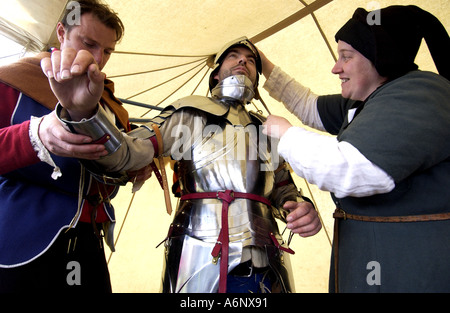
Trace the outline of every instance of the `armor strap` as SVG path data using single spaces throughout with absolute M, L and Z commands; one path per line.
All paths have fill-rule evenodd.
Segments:
M 162 177 L 159 170 L 154 161 L 150 164 L 150 165 L 162 189 L 164 189 L 164 186 Z M 150 140 L 153 145 L 155 152 L 155 156 L 158 155 L 158 144 L 155 138 L 156 137 L 150 137 Z
M 239 198 L 252 200 L 260 202 L 270 206 L 271 202 L 267 198 L 254 194 L 249 193 L 235 192 L 231 190 L 222 190 L 215 192 L 206 192 L 192 193 L 186 194 L 181 196 L 181 200 L 203 199 L 214 198 L 227 201 L 230 200 L 231 203 L 234 199 Z
M 220 268 L 219 289 L 219 293 L 226 293 L 228 269 L 229 239 L 228 214 L 228 207 L 236 198 L 240 198 L 252 200 L 260 202 L 270 206 L 271 204 L 267 198 L 257 195 L 249 193 L 235 192 L 231 190 L 226 190 L 224 191 L 210 192 L 192 193 L 181 196 L 181 200 L 216 198 L 222 201 L 221 232 L 220 230 L 219 236 L 211 254 L 215 261 L 220 256 Z
M 164 192 L 166 208 L 168 214 L 171 215 L 172 211 L 172 209 L 169 190 L 167 177 L 165 169 L 163 157 L 163 153 L 164 149 L 162 136 L 160 131 L 158 125 L 154 124 L 150 125 L 155 133 L 157 142 L 157 153 L 155 153 L 155 158 L 158 160 L 160 167 L 162 185 Z M 155 169 L 153 166 L 151 167 Z

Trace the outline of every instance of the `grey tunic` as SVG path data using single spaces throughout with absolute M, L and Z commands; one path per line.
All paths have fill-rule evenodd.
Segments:
M 380 87 L 364 102 L 350 101 L 339 96 L 321 96 L 318 100 L 318 109 L 323 123 L 328 132 L 338 135 L 338 140 L 348 142 L 358 149 L 365 157 L 388 173 L 395 180 L 396 188 L 388 193 L 359 198 L 354 197 L 334 198 L 337 205 L 347 213 L 368 216 L 396 216 L 417 215 L 450 212 L 450 82 L 441 76 L 428 72 L 414 71 Z M 442 221 L 395 223 L 364 222 L 346 219 L 339 221 L 339 292 L 450 292 L 450 220 Z M 334 291 L 334 261 L 332 257 L 330 276 L 330 291 Z M 349 122 L 347 116 L 350 109 L 356 109 L 355 117 Z

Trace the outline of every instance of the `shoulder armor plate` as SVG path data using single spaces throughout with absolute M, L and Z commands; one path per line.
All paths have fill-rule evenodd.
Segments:
M 166 109 L 173 107 L 175 111 L 183 108 L 193 108 L 198 109 L 204 112 L 212 114 L 212 115 L 221 116 L 225 115 L 228 111 L 229 107 L 218 100 L 208 97 L 196 95 L 185 97 L 178 100 L 167 106 Z

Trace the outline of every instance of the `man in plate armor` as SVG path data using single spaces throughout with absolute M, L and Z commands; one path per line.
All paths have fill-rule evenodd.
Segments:
M 165 242 L 165 263 L 162 284 L 162 292 L 294 292 L 288 253 L 294 253 L 288 248 L 278 230 L 275 217 L 288 223 L 287 227 L 292 231 L 306 237 L 316 234 L 321 228 L 317 213 L 311 203 L 304 201 L 293 182 L 287 165 L 278 156 L 275 144 L 262 133 L 263 116 L 245 110 L 245 105 L 258 95 L 257 89 L 261 63 L 258 51 L 247 38 L 243 37 L 228 44 L 216 55 L 210 80 L 211 97 L 189 96 L 172 103 L 150 122 L 127 134 L 109 136 L 116 139 L 114 152 L 96 162 L 105 172 L 114 173 L 141 168 L 156 158 L 160 161 L 163 156 L 168 156 L 177 161 L 174 168 L 178 179 L 180 202 L 177 208 Z M 101 132 L 94 126 L 104 113 L 100 106 L 95 105 L 95 88 L 91 89 L 87 97 L 90 101 L 78 102 L 64 99 L 61 83 L 51 80 L 55 92 L 61 104 L 56 111 L 62 122 L 74 130 L 98 138 L 116 133 L 103 119 Z M 167 180 L 162 161 L 155 172 L 161 180 L 167 194 Z M 95 76 L 87 74 L 85 79 L 93 78 L 90 82 L 95 86 Z M 169 200 L 167 212 L 171 212 Z

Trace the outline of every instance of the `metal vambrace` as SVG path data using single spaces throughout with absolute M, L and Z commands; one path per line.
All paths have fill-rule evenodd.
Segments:
M 98 105 L 97 111 L 94 116 L 88 119 L 83 119 L 77 122 L 69 120 L 69 116 L 67 112 L 59 102 L 55 109 L 57 118 L 74 133 L 85 135 L 91 137 L 93 141 L 92 143 L 103 144 L 110 155 L 111 154 L 118 150 L 124 141 L 122 134 L 112 122 L 108 118 L 106 112 L 101 105 Z
M 95 115 L 88 119 L 83 119 L 79 122 L 71 121 L 67 111 L 63 107 L 59 102 L 55 109 L 56 115 L 60 122 L 69 128 L 71 132 L 88 136 L 94 139 L 92 143 L 103 144 L 110 155 L 117 151 L 123 146 L 124 139 L 120 131 L 111 121 L 108 117 L 106 112 L 100 104 Z M 100 165 L 93 161 L 85 160 L 79 160 L 92 175 L 100 182 L 112 185 L 125 185 L 129 179 L 128 175 L 122 172 L 110 173 L 105 174 Z

